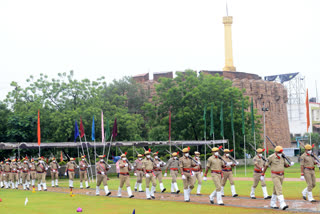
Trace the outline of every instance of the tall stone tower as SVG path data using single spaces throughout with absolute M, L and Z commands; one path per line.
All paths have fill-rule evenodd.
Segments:
M 225 36 L 225 66 L 223 69 L 223 71 L 236 71 L 236 69 L 233 64 L 233 58 L 232 43 L 232 39 L 231 26 L 233 22 L 233 17 L 231 16 L 224 16 L 223 19 L 224 28 Z

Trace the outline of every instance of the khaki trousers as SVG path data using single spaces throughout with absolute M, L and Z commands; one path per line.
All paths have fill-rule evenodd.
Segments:
M 130 176 L 128 175 L 124 175 L 120 174 L 119 176 L 120 182 L 120 188 L 122 188 L 125 182 L 126 186 L 126 187 L 130 187 Z
M 271 177 L 274 185 L 273 188 L 273 194 L 279 196 L 279 195 L 283 195 L 282 190 L 282 184 L 284 179 L 284 175 L 271 174 Z
M 212 179 L 215 185 L 217 193 L 218 192 L 222 191 L 221 190 L 221 174 L 215 173 L 211 173 Z
M 51 179 L 53 180 L 58 179 L 58 178 L 59 173 L 57 169 L 55 172 L 51 171 Z
M 150 177 L 146 177 L 146 188 L 149 188 L 150 180 L 152 182 L 152 186 L 156 187 L 156 180 L 155 176 L 151 173 L 146 173 L 150 175 Z
M 136 171 L 137 177 L 137 183 L 142 183 L 144 173 L 142 172 L 144 171 L 137 171 L 139 170 Z
M 10 173 L 8 172 L 9 173 L 3 172 L 2 177 L 3 177 L 3 181 L 9 182 L 10 178 Z
M 31 180 L 36 180 L 37 176 L 37 173 L 35 171 L 31 171 L 30 174 Z
M 106 186 L 107 184 L 107 175 L 97 174 L 97 186 L 101 186 L 100 185 L 103 181 L 103 186 Z
M 254 182 L 252 187 L 255 188 L 258 186 L 259 182 L 261 182 L 261 186 L 263 187 L 267 186 L 266 185 L 265 181 L 262 181 L 260 180 L 261 176 L 262 173 L 260 173 L 254 172 L 253 175 L 253 180 Z
M 307 188 L 309 193 L 310 192 L 311 192 L 314 187 L 315 189 L 316 183 L 315 171 L 313 170 L 308 169 L 304 169 L 304 174 L 305 180 L 308 186 Z
M 18 181 L 18 173 L 10 173 L 9 177 L 10 175 L 10 181 L 13 182 Z
M 45 183 L 46 182 L 45 178 L 46 180 L 46 172 L 42 172 L 44 173 L 37 173 L 37 177 L 38 183 L 37 181 L 38 184 Z
M 88 181 L 87 172 L 88 171 L 81 171 L 80 169 L 80 181 L 81 183 L 84 179 L 84 181 Z
M 154 171 L 154 173 L 156 177 L 156 179 L 158 179 L 160 184 L 161 182 L 162 184 L 162 171 Z
M 29 183 L 30 179 L 30 173 L 24 173 L 23 171 L 22 176 L 22 183 L 25 184 L 27 180 Z
M 202 179 L 201 172 L 194 172 L 195 176 L 194 174 L 194 183 L 195 185 L 196 181 L 198 181 L 198 185 L 201 185 L 202 183 Z
M 170 170 L 170 174 L 172 178 L 172 183 L 176 183 L 177 182 L 178 170 Z
M 229 178 L 230 185 L 234 185 L 233 176 L 233 175 L 232 171 L 223 171 L 223 175 L 221 183 L 222 186 L 225 186 L 226 183 Z
M 183 179 L 184 189 L 186 189 L 190 188 L 192 190 L 194 188 L 194 184 L 193 179 L 190 173 L 184 172 L 183 173 L 186 178 L 187 179 Z
M 75 173 L 74 171 L 68 171 L 69 179 L 70 180 L 72 180 L 73 181 Z

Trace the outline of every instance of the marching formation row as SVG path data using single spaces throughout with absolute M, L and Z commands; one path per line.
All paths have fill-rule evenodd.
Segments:
M 134 197 L 130 185 L 130 178 L 129 173 L 132 169 L 137 179 L 134 187 L 135 191 L 143 192 L 142 187 L 143 178 L 145 177 L 146 189 L 146 199 L 155 199 L 156 180 L 158 180 L 161 192 L 167 191 L 162 182 L 162 168 L 165 168 L 164 176 L 167 177 L 168 169 L 172 178 L 171 187 L 171 193 L 180 193 L 177 183 L 177 178 L 180 173 L 183 180 L 184 196 L 185 203 L 190 201 L 190 193 L 198 180 L 197 195 L 201 195 L 201 189 L 202 181 L 207 181 L 207 175 L 211 172 L 211 177 L 215 186 L 215 190 L 209 195 L 209 200 L 213 205 L 215 197 L 217 205 L 224 205 L 222 198 L 224 195 L 224 187 L 228 179 L 231 185 L 232 196 L 237 198 L 232 172 L 232 167 L 239 165 L 237 161 L 231 157 L 229 149 L 223 149 L 224 155 L 220 157 L 219 148 L 215 147 L 211 149 L 212 155 L 207 161 L 206 169 L 204 174 L 201 165 L 199 152 L 195 152 L 194 157 L 189 154 L 190 148 L 183 148 L 183 156 L 179 158 L 179 153 L 172 153 L 172 156 L 166 164 L 158 157 L 158 153 L 151 153 L 151 151 L 145 151 L 145 155 L 139 154 L 133 165 L 126 159 L 126 154 L 122 154 L 120 159 L 117 163 L 119 170 L 119 176 L 120 184 L 118 190 L 117 196 L 121 198 L 121 190 L 125 184 L 129 198 Z M 282 191 L 282 185 L 284 178 L 284 169 L 293 165 L 283 154 L 283 150 L 281 146 L 276 146 L 275 153 L 265 159 L 262 154 L 264 150 L 260 148 L 256 150 L 257 154 L 253 159 L 254 165 L 253 184 L 251 188 L 250 197 L 256 200 L 255 193 L 256 186 L 261 182 L 264 199 L 271 199 L 270 204 L 271 208 L 278 209 L 276 202 L 279 201 L 280 209 L 284 210 L 288 207 L 285 202 Z M 46 174 L 50 167 L 52 182 L 52 187 L 58 187 L 58 170 L 60 167 L 54 157 L 48 166 L 43 157 L 38 157 L 37 162 L 33 159 L 24 158 L 22 162 L 15 160 L 11 160 L 7 159 L 0 164 L 0 182 L 1 188 L 18 188 L 18 185 L 22 183 L 24 189 L 30 190 L 30 180 L 34 191 L 36 178 L 37 179 L 38 191 L 42 190 L 47 191 L 46 182 Z M 312 195 L 312 189 L 316 186 L 315 165 L 320 166 L 320 161 L 312 154 L 312 146 L 306 145 L 304 154 L 300 157 L 301 173 L 301 179 L 306 181 L 307 186 L 302 192 L 302 198 L 311 202 L 315 202 Z M 86 188 L 90 188 L 87 175 L 87 169 L 91 167 L 87 162 L 83 155 L 78 165 L 72 157 L 67 164 L 65 174 L 69 176 L 69 187 L 73 189 L 73 182 L 76 169 L 79 169 L 80 179 L 80 188 L 83 188 L 83 181 L 85 181 Z M 101 155 L 95 166 L 97 179 L 96 188 L 96 195 L 100 195 L 100 185 L 103 184 L 106 197 L 111 194 L 108 188 L 107 182 L 108 180 L 107 173 L 111 166 L 105 162 L 104 157 L 106 157 Z M 264 174 L 269 167 L 271 170 L 271 177 L 274 185 L 272 197 L 268 195 Z

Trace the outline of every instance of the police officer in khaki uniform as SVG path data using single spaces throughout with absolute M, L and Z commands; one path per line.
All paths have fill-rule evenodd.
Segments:
M 41 188 L 42 185 L 44 191 L 47 191 L 46 182 L 46 176 L 48 168 L 47 164 L 44 162 L 44 158 L 43 157 L 39 157 L 38 159 L 38 163 L 36 164 L 36 168 L 38 184 L 38 191 L 39 191 L 43 190 Z
M 132 170 L 131 165 L 127 159 L 126 156 L 126 154 L 122 154 L 120 157 L 122 158 L 119 161 L 120 172 L 119 173 L 120 185 L 118 189 L 118 197 L 121 197 L 121 193 L 122 187 L 126 184 L 127 191 L 129 198 L 135 197 L 134 196 L 132 193 L 130 185 L 130 180 L 129 171 Z
M 96 188 L 96 195 L 99 196 L 100 194 L 100 190 L 99 188 L 101 183 L 103 182 L 105 193 L 106 196 L 108 196 L 112 193 L 108 190 L 107 182 L 108 178 L 107 177 L 107 172 L 111 167 L 110 165 L 105 162 L 103 158 L 106 156 L 101 155 L 97 157 L 101 158 L 100 159 L 96 164 L 97 181 Z
M 194 186 L 197 180 L 198 182 L 197 191 L 197 195 L 201 195 L 201 191 L 202 179 L 203 174 L 201 165 L 200 156 L 200 152 L 197 151 L 194 153 L 195 155 L 194 159 L 198 162 L 199 165 L 198 165 L 193 168 L 192 169 L 194 177 Z
M 158 156 L 158 152 L 154 152 L 156 153 L 153 153 L 154 159 L 154 161 L 156 165 L 154 168 L 154 173 L 156 177 L 156 180 L 160 181 L 159 182 L 159 184 L 161 192 L 165 192 L 166 190 L 166 189 L 163 184 L 162 181 L 162 171 L 161 167 L 162 167 L 166 165 L 166 163 L 161 160 Z
M 269 166 L 271 170 L 271 175 L 274 186 L 273 189 L 273 194 L 271 198 L 270 207 L 275 209 L 279 209 L 276 205 L 276 200 L 278 199 L 280 206 L 281 209 L 284 210 L 288 208 L 284 200 L 284 197 L 282 191 L 282 185 L 284 178 L 284 168 L 290 167 L 293 163 L 292 161 L 290 166 L 285 160 L 282 155 L 283 149 L 281 146 L 276 146 L 275 151 L 276 152 L 268 157 L 268 161 L 264 170 L 261 176 L 261 180 L 265 180 L 264 179 L 265 172 Z
M 87 162 L 85 158 L 86 157 L 84 154 L 82 157 L 81 155 L 81 160 L 79 164 L 80 170 L 79 172 L 80 176 L 80 189 L 83 189 L 83 181 L 84 179 L 85 183 L 87 189 L 90 188 L 88 181 L 88 175 L 87 177 L 88 168 L 92 167 L 87 163 Z
M 234 184 L 232 169 L 232 167 L 236 166 L 236 164 L 232 162 L 232 161 L 230 158 L 230 150 L 228 149 L 224 149 L 224 154 L 222 158 L 228 163 L 230 164 L 230 166 L 226 166 L 222 169 L 223 177 L 222 175 L 221 188 L 221 194 L 223 198 L 224 196 L 224 187 L 227 181 L 228 180 L 229 180 L 231 189 L 232 197 L 237 197 L 238 195 L 236 192 Z
M 10 164 L 10 160 L 9 158 L 5 160 L 5 164 L 3 166 L 3 178 L 4 184 L 6 189 L 10 188 L 10 170 L 11 172 Z
M 52 160 L 50 164 L 51 171 L 52 187 L 56 187 L 54 186 L 58 187 L 58 185 L 59 171 L 60 167 L 59 164 L 57 162 L 55 157 L 54 157 L 50 160 Z
M 23 163 L 21 164 L 22 178 L 23 189 L 26 190 L 26 189 L 29 190 L 30 180 L 30 166 L 28 160 L 28 159 L 26 156 L 23 160 Z
M 254 181 L 253 185 L 251 189 L 250 195 L 251 199 L 256 199 L 255 194 L 255 190 L 260 181 L 261 175 L 265 166 L 266 162 L 267 161 L 264 161 L 262 153 L 266 150 L 264 149 L 258 148 L 256 151 L 257 153 L 255 157 L 253 159 L 254 166 L 253 181 Z M 263 193 L 264 199 L 270 199 L 271 197 L 268 193 L 265 181 L 261 181 L 261 185 Z
M 11 171 L 10 174 L 10 181 L 12 185 L 12 189 L 16 188 L 17 190 L 18 188 L 18 178 L 19 178 L 18 174 L 18 170 L 19 166 L 16 161 L 16 159 L 13 159 L 10 166 Z
M 192 168 L 199 164 L 196 164 L 194 163 L 189 156 L 190 147 L 186 148 L 185 148 L 181 151 L 183 152 L 183 156 L 184 157 L 180 158 L 180 162 L 179 165 L 183 181 L 184 187 L 184 201 L 186 202 L 190 202 L 190 194 L 193 188 L 194 188 L 194 184 L 192 176 Z
M 146 177 L 146 197 L 149 201 L 151 198 L 155 199 L 154 193 L 156 188 L 156 181 L 155 176 L 153 170 L 156 165 L 151 159 L 150 151 L 145 151 L 145 155 L 146 157 L 142 162 L 142 167 Z M 152 184 L 151 190 L 150 192 L 149 186 L 151 180 Z
M 316 185 L 315 166 L 317 163 L 313 157 L 311 156 L 312 152 L 312 146 L 308 144 L 306 145 L 305 146 L 305 153 L 300 157 L 301 175 L 301 180 L 305 180 L 307 184 L 307 187 L 302 191 L 303 199 L 306 200 L 306 196 L 308 195 L 308 201 L 312 202 L 316 202 L 316 201 L 313 197 L 312 190 Z
M 4 188 L 4 183 L 3 170 L 3 166 L 4 164 L 2 160 L 0 163 L 0 187 L 3 188 Z
M 178 194 L 180 191 L 177 184 L 177 178 L 179 171 L 179 164 L 178 153 L 174 152 L 173 154 L 172 152 L 172 159 L 171 157 L 167 163 L 167 165 L 164 176 L 165 176 L 166 178 L 168 169 L 170 169 L 170 174 L 172 178 L 171 189 L 171 194 L 175 194 L 174 193 Z
M 214 204 L 214 198 L 216 195 L 217 199 L 217 204 L 220 205 L 224 205 L 223 200 L 222 202 L 221 186 L 222 172 L 222 168 L 226 166 L 230 166 L 228 162 L 225 166 L 225 164 L 221 159 L 219 152 L 219 148 L 215 147 L 213 147 L 212 150 L 212 156 L 208 159 L 206 168 L 203 180 L 206 181 L 207 179 L 207 175 L 209 168 L 211 171 L 211 176 L 216 188 L 210 195 L 209 198 L 211 204 Z
M 142 163 L 142 159 L 143 155 L 142 154 L 138 154 L 138 157 L 136 161 L 135 159 L 134 166 L 134 174 L 137 178 L 135 185 L 135 191 L 137 191 L 139 187 L 139 193 L 140 192 L 145 192 L 142 189 L 142 183 L 144 172 L 143 174 Z
M 73 182 L 75 174 L 75 170 L 80 167 L 76 164 L 76 163 L 74 158 L 70 158 L 70 160 L 67 164 L 66 167 L 65 175 L 66 177 L 68 171 L 69 179 L 69 187 L 72 188 L 73 188 Z
M 30 167 L 29 165 L 30 172 L 30 176 L 31 182 L 33 189 L 35 188 L 35 181 L 37 176 L 36 169 L 36 164 L 33 158 L 32 157 L 30 164 L 29 163 Z

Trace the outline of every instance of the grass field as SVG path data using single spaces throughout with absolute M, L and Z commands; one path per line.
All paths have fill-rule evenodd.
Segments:
M 94 196 L 78 195 L 71 197 L 67 194 L 48 192 L 43 192 L 31 193 L 31 191 L 11 190 L 6 190 L 0 189 L 0 198 L 3 200 L 0 203 L 0 213 L 9 214 L 21 213 L 28 214 L 30 213 L 35 214 L 45 214 L 76 213 L 76 208 L 81 207 L 84 213 L 110 213 L 119 214 L 126 213 L 131 214 L 134 208 L 137 214 L 152 213 L 199 213 L 230 213 L 234 214 L 247 213 L 275 213 L 280 211 L 261 209 L 254 209 L 216 206 L 204 204 L 197 204 L 180 202 L 162 201 L 153 200 L 151 201 L 135 199 L 120 198 L 113 198 L 101 196 L 99 197 Z M 27 196 L 29 201 L 27 206 L 23 205 Z

